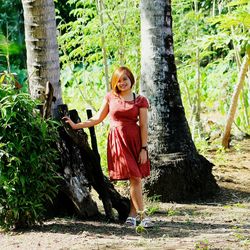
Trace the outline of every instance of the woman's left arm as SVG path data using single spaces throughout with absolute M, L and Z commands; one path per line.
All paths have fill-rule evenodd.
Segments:
M 141 136 L 141 146 L 143 147 L 147 146 L 148 132 L 148 109 L 146 108 L 140 108 L 139 111 L 139 121 Z M 143 164 L 147 162 L 148 155 L 147 153 L 147 149 L 142 149 L 142 147 L 139 156 L 138 162 L 141 164 Z

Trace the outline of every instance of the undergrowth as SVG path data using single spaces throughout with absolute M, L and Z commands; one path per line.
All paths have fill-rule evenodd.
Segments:
M 0 227 L 8 230 L 13 228 L 26 227 L 42 221 L 45 210 L 45 205 L 57 194 L 57 176 L 56 171 L 57 167 L 56 162 L 58 158 L 58 154 L 55 145 L 58 136 L 57 129 L 57 123 L 51 120 L 43 120 L 40 116 L 39 112 L 35 110 L 37 104 L 27 93 L 23 93 L 16 89 L 14 84 L 0 84 Z

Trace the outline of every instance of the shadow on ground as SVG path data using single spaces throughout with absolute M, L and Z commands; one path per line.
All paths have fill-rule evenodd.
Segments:
M 159 238 L 165 235 L 169 237 L 178 237 L 183 238 L 198 235 L 202 233 L 208 233 L 218 231 L 228 232 L 233 227 L 240 227 L 249 230 L 250 228 L 250 224 L 245 223 L 244 226 L 236 220 L 222 220 L 210 219 L 212 212 L 216 210 L 219 214 L 223 209 L 226 211 L 225 206 L 232 206 L 246 202 L 250 203 L 250 194 L 247 192 L 242 192 L 230 189 L 222 188 L 218 194 L 213 199 L 191 203 L 180 204 L 172 203 L 155 203 L 159 205 L 159 209 L 152 215 L 152 219 L 155 220 L 155 227 L 146 231 L 142 236 L 153 238 Z M 85 221 L 83 220 L 68 218 L 57 218 L 49 220 L 40 226 L 35 226 L 30 229 L 23 231 L 18 230 L 17 232 L 24 233 L 36 232 L 45 233 L 65 233 L 73 235 L 87 233 L 91 235 L 100 235 L 104 237 L 115 236 L 121 237 L 124 236 L 133 236 L 137 235 L 134 228 L 129 228 L 120 223 L 108 223 L 104 216 L 97 219 Z

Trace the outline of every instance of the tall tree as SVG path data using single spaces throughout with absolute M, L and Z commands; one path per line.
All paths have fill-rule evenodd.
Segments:
M 190 130 L 185 116 L 185 112 L 182 103 L 177 77 L 174 55 L 172 25 L 171 4 L 171 0 L 141 0 L 141 55 L 141 92 L 149 98 L 151 107 L 149 114 L 149 147 L 152 169 L 150 178 L 146 180 L 145 187 L 149 195 L 159 195 L 162 201 L 172 201 L 189 200 L 199 198 L 203 198 L 215 193 L 218 187 L 212 173 L 212 164 L 197 152 L 196 148 L 192 140 Z
M 25 32 L 25 38 L 27 54 L 27 63 L 29 83 L 29 87 L 32 97 L 43 99 L 45 94 L 46 81 L 50 81 L 54 89 L 54 95 L 56 98 L 56 104 L 62 104 L 62 98 L 61 89 L 59 81 L 60 76 L 59 61 L 59 56 L 56 33 L 55 9 L 53 0 L 22 0 L 24 12 Z
M 58 198 L 53 207 L 51 207 L 47 210 L 55 210 L 57 213 L 64 209 L 69 210 L 70 213 L 75 212 L 81 216 L 88 217 L 98 214 L 98 209 L 96 204 L 92 199 L 90 191 L 90 184 L 95 188 L 103 202 L 106 215 L 109 219 L 113 219 L 112 205 L 117 210 L 121 219 L 126 218 L 129 211 L 129 200 L 121 197 L 110 182 L 103 175 L 100 164 L 99 158 L 89 146 L 86 133 L 83 130 L 73 131 L 66 126 L 59 129 L 60 139 L 57 145 L 60 152 L 60 156 L 61 164 L 58 172 L 61 177 L 60 182 L 60 192 Z M 49 112 L 46 106 L 51 106 L 52 98 L 51 98 L 53 90 L 56 98 L 55 108 L 56 112 L 54 112 L 59 119 L 68 114 L 76 123 L 80 120 L 76 110 L 72 110 L 68 111 L 67 106 L 62 104 L 62 98 L 61 89 L 59 81 L 60 70 L 59 65 L 59 54 L 56 35 L 55 9 L 53 0 L 22 0 L 24 12 L 25 30 L 25 37 L 27 52 L 27 63 L 29 78 L 30 91 L 33 98 L 40 98 L 44 103 L 43 115 L 47 118 Z

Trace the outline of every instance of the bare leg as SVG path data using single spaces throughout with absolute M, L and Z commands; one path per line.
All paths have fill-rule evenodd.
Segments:
M 131 202 L 131 207 L 130 211 L 129 216 L 135 217 L 136 216 L 138 211 L 143 211 L 144 209 L 143 200 L 142 189 L 142 185 L 141 178 L 137 177 L 131 177 L 130 180 L 130 195 L 131 199 L 130 204 Z
M 129 216 L 134 217 L 136 217 L 137 213 L 137 212 L 133 203 L 132 199 L 130 199 L 130 209 Z

